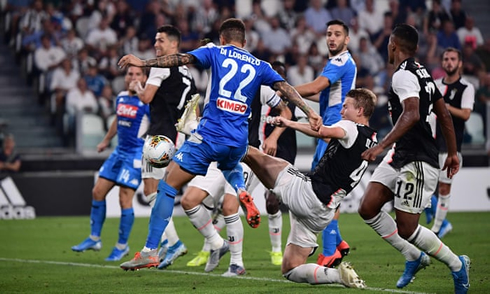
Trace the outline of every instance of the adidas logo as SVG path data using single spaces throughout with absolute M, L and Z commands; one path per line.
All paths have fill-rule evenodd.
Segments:
M 31 206 L 27 206 L 24 199 L 20 193 L 11 177 L 8 177 L 0 181 L 0 219 L 33 219 L 36 217 L 34 208 Z

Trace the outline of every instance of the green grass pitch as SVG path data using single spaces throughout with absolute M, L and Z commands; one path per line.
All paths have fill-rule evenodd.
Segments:
M 269 254 L 270 246 L 266 216 L 258 229 L 251 229 L 242 218 L 245 228 L 243 257 L 247 273 L 244 277 L 227 278 L 219 276 L 227 270 L 229 254 L 225 255 L 217 269 L 211 273 L 204 273 L 204 267 L 187 267 L 186 263 L 201 249 L 203 240 L 186 217 L 175 217 L 174 221 L 180 237 L 189 249 L 189 253 L 179 259 L 166 270 L 148 269 L 126 272 L 119 268 L 120 262 L 104 262 L 117 240 L 119 218 L 107 218 L 102 233 L 103 248 L 100 252 L 89 251 L 82 253 L 72 252 L 70 248 L 89 235 L 89 217 L 40 217 L 34 220 L 18 220 L 0 221 L 0 293 L 285 293 L 388 293 L 453 293 L 453 282 L 448 267 L 432 258 L 431 266 L 419 272 L 415 281 L 403 289 L 397 289 L 395 285 L 404 268 L 404 258 L 365 224 L 357 214 L 343 214 L 339 222 L 343 238 L 351 245 L 351 252 L 344 260 L 352 263 L 358 273 L 366 282 L 368 289 L 364 290 L 349 289 L 339 285 L 314 285 L 292 283 L 283 278 L 279 267 L 271 265 Z M 490 293 L 490 212 L 472 213 L 449 213 L 449 220 L 453 223 L 454 230 L 443 239 L 456 254 L 467 254 L 471 259 L 470 281 L 471 285 L 469 293 Z M 122 261 L 128 260 L 143 247 L 148 229 L 148 218 L 136 218 L 129 242 L 132 253 Z M 283 223 L 283 246 L 289 230 L 289 217 L 285 214 Z M 317 253 L 308 260 L 315 263 Z M 423 215 L 421 221 L 426 222 Z

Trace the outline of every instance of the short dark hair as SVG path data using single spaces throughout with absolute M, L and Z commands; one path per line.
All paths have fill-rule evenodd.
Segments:
M 460 50 L 456 48 L 452 47 L 448 47 L 442 52 L 441 57 L 441 58 L 443 57 L 445 53 L 450 52 L 456 52 L 459 60 L 462 60 L 462 54 Z
M 366 88 L 357 88 L 349 91 L 346 95 L 346 97 L 354 98 L 355 102 L 354 106 L 357 108 L 363 107 L 364 110 L 363 115 L 369 119 L 372 115 L 374 111 L 376 104 L 377 98 L 375 94 L 370 90 Z
M 326 23 L 327 28 L 332 25 L 341 25 L 343 28 L 346 35 L 347 37 L 349 34 L 349 28 L 343 21 L 338 19 L 335 19 L 330 21 Z
M 223 38 L 228 42 L 233 41 L 242 42 L 242 44 L 245 40 L 245 25 L 242 20 L 235 18 L 229 18 L 222 23 L 219 30 L 219 35 L 224 37 Z
M 391 34 L 397 38 L 397 43 L 400 47 L 401 51 L 405 51 L 407 53 L 411 54 L 415 54 L 417 50 L 418 38 L 418 33 L 416 29 L 412 26 L 404 23 L 400 24 L 397 24 Z
M 272 61 L 271 67 L 282 76 L 279 71 L 278 69 L 282 69 L 282 70 L 284 74 L 283 78 L 285 78 L 287 77 L 287 73 L 286 66 L 283 62 L 277 60 L 273 62 Z
M 180 44 L 181 38 L 181 34 L 180 30 L 175 27 L 171 25 L 164 25 L 160 27 L 157 30 L 158 33 L 163 33 L 167 34 L 168 38 L 176 40 L 178 43 L 179 46 Z

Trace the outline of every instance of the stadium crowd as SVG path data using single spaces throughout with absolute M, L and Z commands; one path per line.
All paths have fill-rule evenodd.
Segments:
M 476 90 L 475 111 L 480 114 L 486 127 L 486 105 L 490 100 L 490 39 L 484 40 L 480 31 L 474 24 L 474 19 L 463 10 L 461 0 L 432 0 L 429 8 L 424 1 L 389 0 L 385 2 L 370 0 L 314 0 L 306 1 L 284 0 L 202 0 L 93 0 L 89 1 L 29 0 L 9 0 L 5 9 L 6 16 L 5 41 L 15 50 L 17 62 L 22 65 L 28 83 L 36 86 L 39 103 L 46 107 L 66 146 L 74 146 L 75 118 L 77 112 L 95 113 L 106 119 L 114 113 L 114 96 L 125 87 L 123 73 L 117 66 L 118 59 L 125 54 L 133 54 L 142 59 L 155 57 L 152 46 L 157 28 L 165 24 L 175 25 L 182 32 L 181 52 L 186 52 L 198 47 L 201 39 L 208 38 L 217 44 L 219 24 L 230 16 L 243 19 L 247 28 L 245 48 L 257 57 L 270 62 L 278 60 L 286 64 L 288 77 L 293 86 L 314 80 L 328 60 L 328 50 L 324 35 L 327 22 L 333 19 L 342 19 L 350 28 L 348 47 L 357 64 L 357 87 L 365 87 L 372 90 L 380 98 L 370 126 L 378 130 L 380 139 L 392 128 L 385 105 L 393 67 L 387 64 L 387 44 L 394 25 L 403 22 L 413 25 L 420 33 L 419 47 L 417 58 L 426 66 L 435 80 L 445 75 L 440 62 L 441 52 L 450 45 L 463 51 L 463 76 L 474 85 Z M 198 90 L 203 93 L 207 84 L 207 74 L 198 68 L 191 68 Z

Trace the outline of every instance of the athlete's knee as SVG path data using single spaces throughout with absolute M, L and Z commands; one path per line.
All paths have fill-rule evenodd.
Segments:
M 438 192 L 439 190 L 439 196 L 444 195 L 448 195 L 450 193 L 451 185 L 449 184 L 443 183 L 439 183 L 439 187 Z
M 106 195 L 105 196 L 105 191 L 104 191 L 96 185 L 95 185 L 92 190 L 92 196 L 94 200 L 100 201 L 104 200 Z
M 280 205 L 278 197 L 273 193 L 269 191 L 267 191 L 265 192 L 266 196 L 266 210 L 268 214 L 275 214 L 279 211 L 279 207 Z
M 225 216 L 231 215 L 237 213 L 239 209 L 239 205 L 238 201 L 236 197 L 228 194 L 225 194 L 224 199 L 222 205 L 222 209 L 224 217 Z

